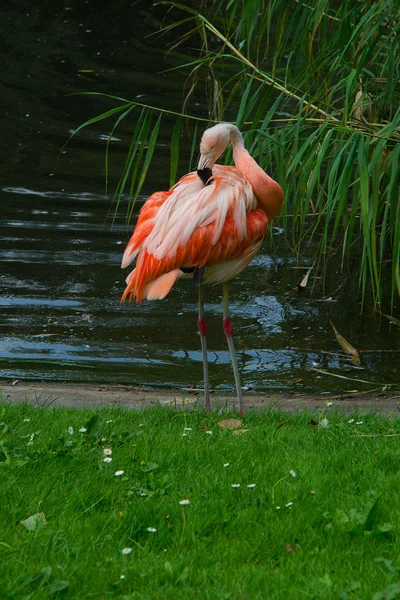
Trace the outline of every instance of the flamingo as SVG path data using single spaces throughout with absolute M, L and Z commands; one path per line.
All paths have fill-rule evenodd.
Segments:
M 141 304 L 143 299 L 151 300 L 164 299 L 178 279 L 192 277 L 198 289 L 199 301 L 198 329 L 201 341 L 204 379 L 204 399 L 207 412 L 211 411 L 207 356 L 207 334 L 208 328 L 205 318 L 203 284 L 223 284 L 223 325 L 232 363 L 236 388 L 239 414 L 245 414 L 245 408 L 233 340 L 233 328 L 229 313 L 228 282 L 241 272 L 251 261 L 259 249 L 269 224 L 278 214 L 284 200 L 282 188 L 257 163 L 245 148 L 243 137 L 238 128 L 233 124 L 222 122 L 206 130 L 201 138 L 199 163 L 196 171 L 186 174 L 168 191 L 155 192 L 147 199 L 142 208 L 133 234 L 128 243 L 122 259 L 122 268 L 126 267 L 136 259 L 136 266 L 126 279 L 126 288 L 120 302 L 134 299 Z M 234 167 L 215 164 L 230 143 L 232 144 Z

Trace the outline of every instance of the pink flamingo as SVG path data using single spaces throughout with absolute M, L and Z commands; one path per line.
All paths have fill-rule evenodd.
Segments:
M 228 282 L 244 269 L 251 261 L 259 249 L 269 224 L 280 211 L 284 198 L 281 186 L 262 170 L 245 148 L 243 137 L 235 124 L 221 123 L 205 130 L 200 145 L 200 158 L 197 170 L 184 176 L 168 191 L 156 192 L 147 199 L 140 212 L 136 227 L 123 255 L 122 268 L 126 267 L 136 259 L 136 266 L 126 279 L 127 286 L 121 300 L 135 298 L 139 304 L 143 298 L 150 300 L 163 299 L 170 291 L 176 280 L 191 276 L 199 290 L 199 314 L 198 327 L 200 335 L 203 361 L 205 406 L 207 411 L 211 410 L 208 376 L 207 349 L 207 325 L 204 311 L 203 284 L 223 284 L 223 326 L 231 357 L 236 387 L 239 413 L 245 412 L 239 372 L 234 349 L 232 324 L 229 316 L 228 297 Z M 234 167 L 215 164 L 231 141 L 233 150 Z

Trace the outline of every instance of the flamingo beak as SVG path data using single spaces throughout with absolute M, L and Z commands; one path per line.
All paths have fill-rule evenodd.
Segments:
M 212 167 L 214 164 L 214 160 L 210 152 L 206 154 L 201 154 L 198 165 L 197 169 L 197 173 L 204 185 L 208 184 L 210 179 L 212 176 Z
M 203 170 L 207 168 L 212 168 L 214 162 L 211 157 L 210 154 L 201 154 L 198 165 L 197 170 L 199 171 Z

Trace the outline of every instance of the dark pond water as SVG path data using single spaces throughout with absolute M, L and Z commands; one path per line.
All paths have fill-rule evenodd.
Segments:
M 182 75 L 162 72 L 177 63 L 174 54 L 165 57 L 162 41 L 145 37 L 154 30 L 163 13 L 148 11 L 149 3 L 118 1 L 106 7 L 95 2 L 33 2 L 23 1 L 1 8 L 4 28 L 0 101 L 3 118 L 0 154 L 3 175 L 0 193 L 0 287 L 0 375 L 7 379 L 119 383 L 171 387 L 201 384 L 202 372 L 197 323 L 197 294 L 190 281 L 180 283 L 163 302 L 119 306 L 125 276 L 119 267 L 123 249 L 133 227 L 124 223 L 124 206 L 111 228 L 110 197 L 104 196 L 104 149 L 110 125 L 103 123 L 83 132 L 62 148 L 77 125 L 109 106 L 101 98 L 70 96 L 75 92 L 90 90 L 112 93 L 179 110 L 182 102 Z M 303 257 L 294 257 L 278 222 L 254 263 L 231 284 L 231 310 L 236 330 L 236 343 L 243 384 L 253 389 L 316 392 L 362 389 L 399 382 L 400 358 L 393 350 L 400 348 L 400 330 L 386 319 L 374 317 L 370 309 L 362 315 L 355 273 L 343 277 L 338 264 L 330 263 L 324 279 L 298 297 L 295 286 L 311 264 L 315 248 L 311 243 Z M 209 329 L 210 382 L 218 389 L 232 389 L 233 379 L 222 329 L 221 289 L 208 287 L 206 294 Z M 137 209 L 151 191 L 168 188 L 169 168 L 168 139 L 163 133 Z M 116 133 L 111 156 L 111 179 L 117 181 L 135 117 Z M 361 369 L 336 353 L 341 353 L 329 321 L 355 346 L 363 351 Z M 322 375 L 314 368 L 351 378 L 367 380 L 374 385 Z

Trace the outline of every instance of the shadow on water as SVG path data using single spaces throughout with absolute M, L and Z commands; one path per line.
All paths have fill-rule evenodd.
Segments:
M 0 191 L 1 219 L 1 338 L 0 371 L 2 378 L 117 383 L 171 387 L 201 383 L 201 355 L 197 333 L 197 295 L 191 281 L 181 282 L 163 302 L 120 306 L 119 299 L 124 287 L 124 275 L 118 265 L 132 226 L 125 226 L 124 206 L 111 229 L 110 198 L 103 194 L 104 141 L 108 133 L 106 123 L 83 132 L 62 149 L 72 130 L 84 120 L 104 110 L 104 100 L 67 95 L 82 90 L 104 91 L 134 98 L 143 93 L 144 102 L 157 103 L 179 111 L 182 102 L 181 77 L 161 72 L 174 62 L 173 54 L 165 58 L 161 44 L 144 37 L 154 29 L 154 13 L 144 10 L 145 2 L 117 2 L 99 11 L 93 2 L 40 2 L 40 8 L 26 0 L 2 12 L 9 27 L 4 40 L 6 55 L 0 97 L 5 116 L 4 139 L 0 152 L 5 167 L 4 188 Z M 338 263 L 330 261 L 323 284 L 318 280 L 299 297 L 295 288 L 313 262 L 314 246 L 297 261 L 287 246 L 282 229 L 275 227 L 272 231 L 273 245 L 268 241 L 250 267 L 231 284 L 231 311 L 235 326 L 239 365 L 245 385 L 253 389 L 318 392 L 365 389 L 371 386 L 324 375 L 312 369 L 325 369 L 339 375 L 384 384 L 398 382 L 400 370 L 398 354 L 389 351 L 399 347 L 400 331 L 386 319 L 373 317 L 371 310 L 361 315 L 357 279 L 345 280 Z M 232 389 L 233 378 L 221 325 L 222 313 L 220 288 L 207 288 L 206 297 L 210 339 L 209 344 L 210 377 L 215 388 Z M 161 136 L 153 167 L 147 178 L 145 193 L 168 187 L 169 161 L 167 140 Z M 344 357 L 331 329 L 330 320 L 352 344 L 363 351 L 361 369 Z M 130 131 L 122 129 L 113 143 L 111 176 L 118 178 Z

